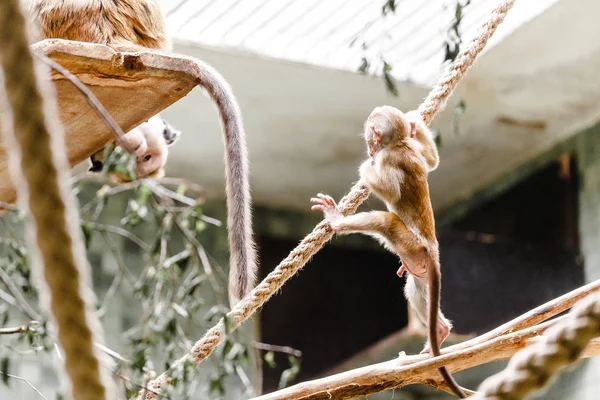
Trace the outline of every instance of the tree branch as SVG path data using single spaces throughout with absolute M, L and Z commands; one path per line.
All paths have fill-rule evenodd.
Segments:
M 25 325 L 20 325 L 22 326 L 0 328 L 0 335 L 15 334 L 21 333 L 27 330 L 29 328 Z
M 528 339 L 539 335 L 550 326 L 554 324 L 554 320 L 543 323 L 538 326 L 526 329 L 496 338 L 484 343 L 433 358 L 423 355 L 408 356 L 402 355 L 397 359 L 360 368 L 323 378 L 298 384 L 273 393 L 254 398 L 253 400 L 287 400 L 348 399 L 367 395 L 412 384 L 424 384 L 443 390 L 443 385 L 437 369 L 445 364 L 452 373 L 490 362 L 507 359 L 519 350 L 528 345 Z
M 371 394 L 412 384 L 423 384 L 442 390 L 447 390 L 438 371 L 439 366 L 446 365 L 452 373 L 494 361 L 508 359 L 519 350 L 529 345 L 534 341 L 543 340 L 540 336 L 545 330 L 567 316 L 558 317 L 550 321 L 542 322 L 568 309 L 591 293 L 600 291 L 600 279 L 548 302 L 478 337 L 444 349 L 439 357 L 431 358 L 427 355 L 407 356 L 403 354 L 397 359 L 356 369 L 319 379 L 298 384 L 282 390 L 255 398 L 254 400 L 284 400 L 348 399 Z M 594 339 L 584 353 L 584 357 L 600 355 L 600 341 Z
M 0 268 L 0 281 L 4 283 L 7 288 L 18 304 L 18 308 L 31 319 L 38 321 L 43 321 L 42 317 L 31 307 L 21 292 L 12 280 L 10 276 L 4 270 Z
M 3 371 L 0 371 L 0 375 L 3 375 L 9 378 L 16 380 L 21 381 L 25 383 L 39 395 L 43 400 L 47 400 L 47 399 L 34 385 L 30 383 L 27 379 L 7 373 Z

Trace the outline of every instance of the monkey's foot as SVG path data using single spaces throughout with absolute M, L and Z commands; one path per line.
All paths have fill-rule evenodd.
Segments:
M 398 268 L 397 275 L 398 277 L 402 278 L 404 274 L 407 270 L 404 265 L 404 262 L 399 269 Z
M 419 264 L 414 264 L 410 265 L 410 264 L 406 262 L 404 258 L 400 257 L 400 260 L 402 264 L 400 268 L 398 269 L 397 273 L 398 277 L 402 278 L 405 272 L 417 278 L 427 278 L 427 271 L 425 267 L 421 266 L 418 268 L 414 268 L 415 265 L 419 266 Z
M 449 335 L 450 333 L 450 328 L 442 323 L 437 323 L 437 327 L 438 347 L 440 347 Z M 427 341 L 427 342 L 420 354 L 427 354 L 431 353 L 431 350 L 429 341 Z
M 337 205 L 335 201 L 331 196 L 320 193 L 318 193 L 316 198 L 311 198 L 311 202 L 315 204 L 311 208 L 311 210 L 318 210 L 323 212 L 325 218 L 330 224 L 333 230 L 336 231 L 336 224 L 343 216 Z

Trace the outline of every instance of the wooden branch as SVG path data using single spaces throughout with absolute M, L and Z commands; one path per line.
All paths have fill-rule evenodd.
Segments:
M 282 390 L 255 398 L 254 400 L 284 400 L 348 399 L 371 394 L 412 384 L 423 384 L 443 390 L 447 390 L 437 369 L 444 364 L 453 372 L 459 371 L 494 361 L 508 359 L 520 349 L 529 345 L 534 340 L 542 340 L 539 336 L 550 326 L 566 317 L 562 316 L 549 321 L 542 322 L 570 308 L 578 301 L 591 293 L 600 291 L 600 279 L 568 293 L 542 305 L 485 334 L 471 340 L 444 349 L 440 357 L 431 358 L 427 355 L 401 356 L 397 359 L 356 369 L 319 379 L 298 384 Z M 600 355 L 600 341 L 595 340 L 589 345 L 584 353 L 584 357 Z
M 478 343 L 482 343 L 487 340 L 531 326 L 548 319 L 569 309 L 574 304 L 593 292 L 600 291 L 600 279 L 583 286 L 537 307 L 526 313 L 480 336 L 474 338 L 470 335 L 459 335 L 452 333 L 445 343 L 455 343 L 463 341 L 459 344 L 446 347 L 441 353 L 444 353 L 468 347 Z M 379 349 L 389 347 L 391 341 L 401 348 L 402 343 L 409 341 L 414 337 L 426 338 L 426 330 L 420 322 L 416 324 L 411 323 L 409 317 L 409 325 L 405 328 L 392 334 L 371 346 L 357 353 L 328 370 L 324 371 L 318 378 L 335 374 L 364 365 L 368 362 L 373 362 L 377 360 L 368 361 Z
M 27 330 L 27 326 L 25 325 L 21 325 L 23 326 L 0 328 L 0 335 L 13 334 L 21 333 Z
M 529 344 L 528 339 L 538 336 L 550 326 L 554 324 L 554 320 L 540 324 L 535 327 L 529 328 L 493 339 L 487 342 L 430 359 L 427 355 L 409 356 L 402 356 L 397 359 L 364 367 L 338 374 L 329 377 L 301 383 L 282 390 L 255 398 L 252 400 L 286 400 L 349 399 L 376 393 L 386 390 L 398 388 L 412 384 L 424 384 L 441 389 L 442 385 L 438 370 L 440 366 L 445 365 L 453 372 L 459 371 L 494 361 L 508 359 L 516 352 Z

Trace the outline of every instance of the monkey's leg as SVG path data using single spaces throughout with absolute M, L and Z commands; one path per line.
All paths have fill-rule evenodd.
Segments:
M 344 216 L 338 208 L 334 199 L 330 196 L 319 193 L 316 198 L 311 198 L 313 210 L 319 210 L 323 212 L 331 227 L 338 234 L 360 233 L 378 236 L 384 239 L 384 245 L 392 252 L 402 257 L 403 267 L 413 275 L 420 277 L 426 277 L 427 267 L 424 262 L 422 253 L 426 250 L 418 237 L 412 233 L 395 213 L 387 211 L 379 211 L 363 212 L 348 216 Z
M 412 274 L 419 277 L 425 277 L 427 272 L 425 264 L 420 262 L 420 257 L 412 256 L 419 251 L 418 241 L 414 234 L 410 232 L 401 219 L 394 212 L 380 211 L 372 211 L 370 212 L 363 212 L 348 216 L 342 216 L 334 219 L 330 222 L 333 230 L 338 234 L 360 233 L 374 235 L 384 239 L 384 245 L 391 251 L 401 256 L 403 264 L 397 273 L 401 275 L 405 270 Z
M 402 265 L 400 267 L 397 272 L 397 276 L 401 278 L 402 278 L 405 272 L 406 272 L 405 261 L 401 259 L 401 261 Z
M 430 261 L 430 254 L 426 252 L 414 235 L 408 229 L 395 213 L 381 211 L 375 211 L 356 214 L 338 219 L 331 226 L 338 233 L 349 233 L 353 232 L 374 233 L 383 236 L 392 248 L 391 250 L 401 255 L 403 266 L 399 269 L 398 274 L 408 271 L 408 276 L 405 288 L 405 294 L 409 303 L 425 326 L 428 326 L 429 288 L 427 281 L 428 268 L 439 268 Z M 438 308 L 438 316 L 436 325 L 438 346 L 442 344 L 449 335 L 453 325 L 443 314 L 440 308 Z M 428 341 L 421 353 L 429 353 L 431 348 Z
M 426 280 L 415 277 L 409 273 L 405 287 L 405 295 L 411 307 L 416 313 L 420 321 L 426 326 L 428 325 L 428 286 Z M 445 317 L 440 309 L 438 309 L 437 332 L 438 345 L 441 345 L 449 335 L 452 328 L 452 323 Z M 421 353 L 430 353 L 430 345 L 428 341 Z

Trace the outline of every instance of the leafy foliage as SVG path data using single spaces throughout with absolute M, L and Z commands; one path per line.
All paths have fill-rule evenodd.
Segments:
M 460 27 L 464 14 L 464 9 L 470 4 L 471 0 L 457 0 L 453 21 L 448 29 L 444 45 L 445 52 L 443 62 L 454 61 L 460 53 L 460 46 L 462 42 L 460 31 Z M 370 72 L 376 74 L 381 73 L 387 92 L 397 97 L 399 93 L 397 84 L 392 74 L 393 66 L 388 63 L 384 58 L 385 54 L 378 54 L 375 61 L 370 59 L 366 55 L 361 58 L 361 63 L 356 70 L 362 74 L 367 74 Z M 350 47 L 354 47 L 358 42 L 363 52 L 369 49 L 369 45 L 366 40 L 362 39 L 365 33 L 373 26 L 383 21 L 374 20 L 367 23 L 355 36 L 350 42 Z M 389 17 L 396 13 L 397 9 L 397 2 L 394 0 L 386 0 L 382 6 L 381 11 L 381 20 Z M 390 36 L 389 33 L 384 36 Z
M 295 379 L 300 371 L 300 360 L 293 355 L 289 354 L 288 359 L 290 364 L 290 368 L 284 370 L 281 376 L 279 384 L 279 390 L 284 388 Z
M 457 1 L 455 12 L 454 20 L 451 25 L 448 29 L 447 33 L 447 37 L 445 45 L 445 54 L 444 61 L 454 61 L 460 53 L 460 46 L 462 43 L 461 35 L 459 30 L 463 17 L 463 12 L 464 8 L 470 5 L 471 0 L 467 0 L 463 3 Z
M 102 265 L 94 265 L 94 254 L 111 255 L 116 271 L 97 308 L 98 316 L 103 317 L 116 307 L 129 322 L 122 343 L 123 353 L 109 350 L 115 361 L 114 376 L 118 378 L 124 395 L 130 398 L 141 390 L 158 369 L 168 369 L 180 355 L 188 352 L 192 342 L 187 335 L 200 335 L 227 312 L 224 290 L 226 274 L 202 246 L 200 238 L 205 230 L 220 228 L 220 222 L 203 214 L 202 187 L 179 179 L 122 181 L 132 170 L 125 154 L 118 149 L 107 152 L 105 168 L 111 175 L 85 174 L 74 180 L 74 188 L 80 199 L 81 227 L 94 272 L 98 275 Z M 0 218 L 0 245 L 0 295 L 9 302 L 0 306 L 0 328 L 24 320 L 31 320 L 23 331 L 12 337 L 14 345 L 0 348 L 0 368 L 3 382 L 7 383 L 12 358 L 23 351 L 46 352 L 54 348 L 54 339 L 45 331 L 46 317 L 36 307 L 39 301 L 35 287 L 31 283 L 30 257 L 23 243 L 23 214 L 11 208 L 8 214 Z M 228 330 L 223 348 L 212 357 L 214 372 L 208 382 L 190 361 L 176 365 L 170 372 L 176 384 L 168 390 L 172 398 L 189 398 L 190 394 L 200 392 L 220 396 L 226 391 L 225 378 L 243 375 L 244 385 L 248 380 L 243 369 L 250 363 L 249 345 L 242 343 L 236 333 Z M 124 307 L 113 303 L 124 295 L 136 300 Z M 118 205 L 127 203 L 124 210 Z
M 386 0 L 383 6 L 382 7 L 382 15 L 385 16 L 389 13 L 395 13 L 396 9 L 396 1 L 394 0 Z

